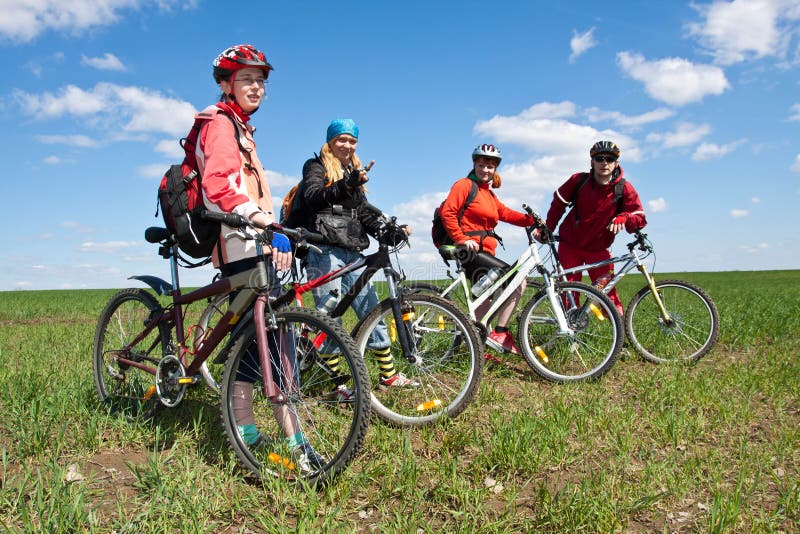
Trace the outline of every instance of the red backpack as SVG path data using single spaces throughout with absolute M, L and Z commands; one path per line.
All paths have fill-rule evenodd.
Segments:
M 190 257 L 200 259 L 209 257 L 219 239 L 220 223 L 203 219 L 200 214 L 204 207 L 202 192 L 202 179 L 197 164 L 195 153 L 197 141 L 203 122 L 212 119 L 213 113 L 198 113 L 189 134 L 179 142 L 185 153 L 182 163 L 171 165 L 162 179 L 158 191 L 158 202 L 156 216 L 160 207 L 164 222 L 168 230 L 177 242 L 181 251 Z M 234 124 L 234 134 L 241 150 L 246 153 L 240 143 L 238 136 L 238 129 L 233 118 L 229 114 L 219 111 Z M 201 265 L 208 262 L 202 262 L 191 266 Z

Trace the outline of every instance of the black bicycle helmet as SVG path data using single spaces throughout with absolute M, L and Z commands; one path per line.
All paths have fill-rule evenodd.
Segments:
M 611 154 L 618 158 L 620 157 L 621 151 L 620 149 L 614 142 L 605 140 L 596 142 L 590 149 L 590 158 L 597 154 L 606 153 Z

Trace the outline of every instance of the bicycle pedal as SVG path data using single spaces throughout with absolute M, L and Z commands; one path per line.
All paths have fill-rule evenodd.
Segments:
M 201 375 L 197 374 L 196 375 L 178 378 L 177 383 L 180 385 L 195 385 L 201 381 L 202 379 Z

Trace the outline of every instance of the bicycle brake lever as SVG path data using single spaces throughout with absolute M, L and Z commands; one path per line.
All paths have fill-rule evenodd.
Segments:
M 237 237 L 243 240 L 247 240 L 250 239 L 244 232 L 240 231 L 236 230 L 238 231 L 233 231 L 228 233 L 223 236 L 226 241 L 234 237 Z

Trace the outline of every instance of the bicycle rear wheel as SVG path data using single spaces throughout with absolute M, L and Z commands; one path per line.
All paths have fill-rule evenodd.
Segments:
M 293 480 L 302 478 L 316 484 L 323 484 L 344 469 L 357 453 L 367 431 L 370 409 L 368 396 L 369 384 L 364 365 L 351 338 L 328 316 L 312 309 L 286 308 L 274 313 L 275 325 L 266 331 L 271 357 L 273 380 L 285 398 L 284 402 L 267 398 L 263 370 L 259 362 L 255 326 L 252 322 L 234 337 L 223 375 L 221 395 L 221 416 L 225 434 L 239 462 L 256 478 L 272 476 Z
M 422 293 L 402 294 L 401 301 L 405 321 L 398 324 L 394 321 L 391 299 L 384 300 L 356 326 L 353 335 L 360 354 L 366 354 L 365 359 L 371 382 L 379 385 L 370 394 L 373 411 L 384 420 L 394 425 L 410 427 L 424 425 L 446 416 L 455 417 L 464 411 L 477 393 L 483 368 L 483 343 L 472 321 L 451 302 L 438 296 Z M 415 387 L 379 387 L 380 371 L 377 360 L 368 348 L 370 334 L 384 323 L 389 328 L 390 348 L 395 370 L 419 385 Z M 411 351 L 418 361 L 412 364 L 403 354 L 399 331 L 404 327 L 412 344 Z
M 719 332 L 719 314 L 714 302 L 704 291 L 697 286 L 688 282 L 677 280 L 660 280 L 654 284 L 671 320 L 665 321 L 649 287 L 642 288 L 633 298 L 628 306 L 625 316 L 625 328 L 630 343 L 641 356 L 652 363 L 695 362 L 709 352 L 716 342 Z
M 594 287 L 581 283 L 556 283 L 554 287 L 571 332 L 560 332 L 555 311 L 545 290 L 540 291 L 528 302 L 518 320 L 518 334 L 522 351 L 529 365 L 541 377 L 558 383 L 597 379 L 607 372 L 615 362 L 622 347 L 623 335 L 622 321 L 615 307 L 608 297 Z
M 120 291 L 113 296 L 102 311 L 96 327 L 93 350 L 93 371 L 95 387 L 101 401 L 114 412 L 123 414 L 128 417 L 148 419 L 154 416 L 162 407 L 155 390 L 155 375 L 156 369 L 170 343 L 170 332 L 166 324 L 159 324 L 141 339 L 134 343 L 135 338 L 141 335 L 151 318 L 164 310 L 153 296 L 143 289 L 132 288 Z

